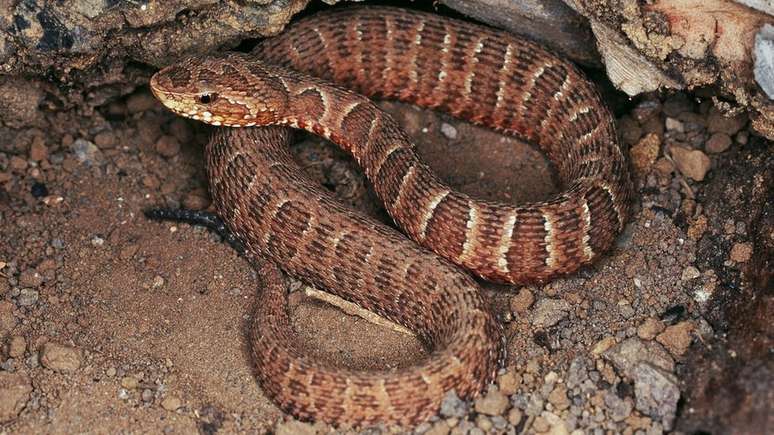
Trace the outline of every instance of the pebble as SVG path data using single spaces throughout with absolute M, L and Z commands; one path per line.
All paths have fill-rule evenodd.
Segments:
M 0 300 L 0 331 L 7 332 L 12 330 L 16 325 L 16 320 L 13 314 L 14 306 L 13 302 Z
M 124 376 L 121 380 L 121 386 L 126 389 L 129 390 L 133 390 L 138 388 L 139 384 L 139 382 L 137 378 L 130 376 Z
M 640 123 L 647 121 L 660 113 L 662 106 L 660 100 L 644 100 L 635 107 L 632 112 L 632 116 Z
M 177 139 L 173 136 L 169 135 L 161 135 L 155 143 L 155 148 L 156 152 L 165 157 L 170 158 L 176 156 L 180 151 L 180 144 Z
M 34 269 L 25 269 L 19 276 L 19 286 L 26 287 L 38 287 L 44 282 L 43 276 Z
M 182 204 L 184 208 L 195 210 L 204 210 L 210 205 L 210 201 L 204 192 L 195 191 L 191 192 L 184 197 Z
M 8 167 L 14 172 L 21 173 L 25 172 L 28 166 L 28 162 L 24 159 L 18 156 L 11 156 Z
M 661 145 L 661 140 L 660 136 L 654 133 L 649 133 L 637 142 L 630 150 L 630 156 L 634 169 L 640 173 L 645 173 L 655 162 L 658 156 Z
M 153 399 L 154 394 L 152 390 L 148 389 L 144 389 L 141 394 L 141 399 L 145 402 L 151 402 Z
M 446 421 L 441 421 L 436 423 L 428 430 L 424 432 L 424 435 L 447 435 L 450 433 L 451 429 L 449 425 Z
M 687 281 L 692 280 L 697 278 L 702 275 L 701 274 L 699 270 L 694 266 L 687 266 L 683 271 L 681 275 L 681 280 L 683 281 Z
M 170 133 L 181 143 L 188 143 L 192 141 L 194 136 L 190 126 L 188 122 L 184 119 L 180 117 L 175 117 L 169 124 L 168 128 Z
M 667 116 L 674 117 L 678 116 L 681 112 L 689 112 L 694 110 L 693 102 L 683 93 L 677 93 L 664 101 L 662 110 Z
M 745 114 L 741 113 L 735 116 L 727 117 L 713 106 L 708 115 L 707 122 L 709 133 L 716 133 L 720 132 L 732 136 L 744 127 L 747 122 L 747 118 Z
M 507 418 L 509 423 L 513 426 L 517 426 L 521 421 L 523 417 L 523 412 L 519 409 L 514 407 L 510 411 Z
M 90 165 L 94 165 L 98 163 L 102 160 L 102 154 L 95 144 L 85 139 L 79 138 L 74 141 L 70 148 L 73 152 L 78 162 Z
M 662 369 L 668 372 L 674 372 L 675 364 L 669 353 L 658 343 L 651 341 L 644 341 L 635 337 L 627 339 L 603 353 L 602 356 L 613 363 L 619 371 L 631 379 L 635 367 L 642 362 L 646 362 L 654 366 Z
M 493 427 L 493 423 L 492 422 L 487 416 L 480 414 L 479 414 L 476 419 L 476 423 L 477 427 L 483 431 L 484 433 L 488 433 Z
M 25 407 L 30 398 L 33 388 L 29 378 L 25 373 L 13 373 L 2 371 L 0 374 L 0 423 L 5 423 L 13 421 Z
M 174 396 L 167 396 L 162 400 L 161 405 L 165 410 L 170 411 L 174 411 L 180 408 L 182 404 L 181 400 Z
M 660 333 L 665 329 L 664 323 L 660 320 L 656 318 L 647 318 L 637 329 L 637 336 L 645 340 L 652 340 Z
M 548 401 L 553 404 L 556 409 L 561 411 L 566 409 L 570 407 L 570 402 L 567 396 L 567 388 L 562 384 L 558 384 L 551 392 L 548 396 Z
M 665 126 L 666 130 L 671 131 L 675 131 L 681 133 L 685 132 L 685 128 L 683 123 L 677 119 L 669 117 L 667 117 L 665 121 Z
M 101 149 L 105 149 L 114 148 L 116 144 L 116 135 L 111 131 L 107 130 L 99 133 L 94 136 L 94 142 L 97 147 Z
M 112 378 L 113 377 L 117 374 L 117 371 L 115 367 L 111 367 L 106 370 L 106 374 L 107 376 Z
M 662 344 L 670 353 L 676 357 L 680 357 L 686 352 L 690 345 L 692 340 L 692 332 L 694 328 L 694 325 L 692 321 L 683 321 L 668 327 L 656 337 L 656 341 Z
M 599 355 L 603 353 L 612 347 L 616 344 L 616 340 L 614 336 L 609 336 L 597 342 L 592 349 L 591 353 L 595 355 Z
M 729 258 L 733 261 L 737 263 L 744 263 L 750 260 L 753 251 L 752 244 L 748 243 L 735 243 L 732 247 Z
M 612 420 L 617 422 L 622 421 L 630 415 L 634 406 L 630 400 L 620 398 L 615 392 L 609 390 L 604 393 L 604 402 L 608 410 L 608 414 Z
M 537 432 L 546 432 L 550 429 L 550 425 L 548 423 L 546 419 L 541 416 L 537 416 L 533 421 L 532 428 Z
M 468 404 L 457 396 L 456 392 L 452 390 L 445 395 L 441 403 L 440 414 L 444 417 L 465 417 L 468 413 Z
M 725 133 L 719 132 L 713 134 L 707 141 L 705 144 L 705 149 L 707 152 L 715 154 L 724 152 L 724 151 L 728 150 L 732 143 L 731 137 Z
M 48 149 L 43 141 L 44 140 L 33 140 L 29 152 L 29 157 L 31 161 L 39 162 L 45 160 L 48 156 Z
M 20 290 L 20 293 L 17 299 L 17 304 L 21 306 L 31 306 L 37 303 L 39 299 L 39 291 L 34 289 L 28 288 L 24 288 Z
M 618 123 L 620 128 L 622 140 L 628 145 L 632 145 L 636 143 L 642 135 L 642 130 L 639 124 L 635 120 L 625 114 L 624 116 L 620 118 Z
M 555 325 L 563 319 L 568 317 L 571 306 L 567 301 L 560 299 L 545 298 L 538 301 L 535 305 L 532 316 L 532 323 L 539 327 L 549 327 Z
M 528 287 L 523 287 L 519 292 L 519 293 L 511 297 L 509 302 L 510 306 L 512 312 L 522 314 L 528 310 L 534 301 L 534 296 Z
M 711 161 L 701 150 L 692 150 L 678 146 L 674 146 L 669 148 L 673 159 L 678 170 L 686 176 L 696 181 L 702 181 L 709 170 L 711 166 Z
M 43 345 L 40 358 L 42 365 L 54 371 L 63 372 L 71 372 L 77 370 L 81 364 L 81 356 L 79 351 L 75 348 L 50 342 Z
M 456 128 L 453 126 L 447 123 L 443 122 L 440 127 L 440 130 L 442 134 L 448 138 L 453 140 L 457 138 L 458 133 Z
M 497 382 L 499 389 L 499 391 L 506 395 L 511 395 L 517 392 L 519 386 L 521 382 L 521 376 L 512 370 L 508 370 L 497 378 Z
M 495 388 L 493 388 L 488 391 L 486 395 L 476 399 L 474 407 L 475 411 L 479 413 L 492 416 L 499 415 L 505 412 L 509 404 L 508 397 Z
M 649 416 L 662 422 L 665 429 L 670 430 L 675 417 L 680 393 L 675 376 L 648 363 L 642 362 L 633 367 L 632 376 L 634 381 L 635 403 L 636 409 Z
M 24 336 L 13 336 L 9 341 L 9 356 L 17 359 L 22 358 L 26 350 L 26 342 Z
M 146 111 L 151 109 L 157 106 L 157 102 L 153 96 L 149 93 L 145 92 L 140 92 L 132 95 L 128 97 L 126 104 L 126 108 L 129 113 L 137 113 Z

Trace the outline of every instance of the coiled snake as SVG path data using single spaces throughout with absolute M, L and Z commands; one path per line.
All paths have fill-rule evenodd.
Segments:
M 189 59 L 163 69 L 152 78 L 151 89 L 164 105 L 180 115 L 221 126 L 272 126 L 262 128 L 218 129 L 207 146 L 207 173 L 216 210 L 250 255 L 270 259 L 288 273 L 412 329 L 428 346 L 432 353 L 417 365 L 393 371 L 363 373 L 317 364 L 296 347 L 286 307 L 285 288 L 276 266 L 265 262 L 260 271 L 265 285 L 251 337 L 260 384 L 282 409 L 300 418 L 360 426 L 378 422 L 414 425 L 437 413 L 444 394 L 453 389 L 465 399 L 480 392 L 495 374 L 500 343 L 500 328 L 484 302 L 476 282 L 452 263 L 489 280 L 509 283 L 542 282 L 588 264 L 609 248 L 627 218 L 630 189 L 626 162 L 618 144 L 613 120 L 594 88 L 573 65 L 529 41 L 482 26 L 429 14 L 384 7 L 359 7 L 320 13 L 297 22 L 282 34 L 262 42 L 252 53 Z M 417 157 L 413 145 L 395 121 L 362 95 L 401 100 L 434 109 L 536 143 L 554 165 L 565 189 L 545 202 L 517 205 L 477 200 L 448 187 Z M 288 125 L 327 137 L 355 156 L 394 221 L 423 248 L 396 231 L 352 211 L 304 178 L 290 154 Z

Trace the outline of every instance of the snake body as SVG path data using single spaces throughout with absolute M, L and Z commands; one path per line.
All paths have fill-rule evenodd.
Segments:
M 309 359 L 295 346 L 281 279 L 276 267 L 267 262 L 260 268 L 266 287 L 251 335 L 261 387 L 286 411 L 298 417 L 359 426 L 381 422 L 412 425 L 435 415 L 446 392 L 453 389 L 464 399 L 479 393 L 496 372 L 500 341 L 499 327 L 487 307 L 474 280 L 451 263 L 489 280 L 508 283 L 541 282 L 576 270 L 608 249 L 626 221 L 630 191 L 629 177 L 611 116 L 596 91 L 574 66 L 531 42 L 478 25 L 424 13 L 384 7 L 362 7 L 324 12 L 299 21 L 279 36 L 262 42 L 253 52 L 184 60 L 157 73 L 150 83 L 154 93 L 171 111 L 218 126 L 274 126 L 257 129 L 217 129 L 206 150 L 211 193 L 219 214 L 251 255 L 269 259 L 290 273 L 414 330 L 432 351 L 426 360 L 396 371 L 362 373 L 324 366 Z M 418 158 L 411 141 L 391 117 L 379 110 L 367 96 L 401 100 L 434 109 L 536 143 L 554 165 L 565 189 L 547 201 L 518 205 L 479 200 L 449 188 Z M 350 210 L 304 178 L 288 151 L 289 125 L 326 137 L 351 153 L 363 169 L 391 217 L 422 248 L 396 231 Z

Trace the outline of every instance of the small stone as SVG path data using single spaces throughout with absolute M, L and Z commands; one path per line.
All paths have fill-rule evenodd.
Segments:
M 651 340 L 654 338 L 665 329 L 665 325 L 661 320 L 654 318 L 647 318 L 637 329 L 637 336 L 645 340 Z
M 33 388 L 29 377 L 23 373 L 13 373 L 0 371 L 0 423 L 5 423 L 13 421 L 24 408 L 28 401 Z
M 521 421 L 523 417 L 523 414 L 521 410 L 517 408 L 512 408 L 508 414 L 508 422 L 513 426 L 517 426 Z
M 125 246 L 124 246 L 119 253 L 119 257 L 123 260 L 129 260 L 135 255 L 139 248 L 138 245 L 134 244 L 130 244 Z
M 603 353 L 615 345 L 616 341 L 614 336 L 608 336 L 595 344 L 591 352 L 595 355 L 599 355 Z
M 10 159 L 8 166 L 13 172 L 21 173 L 25 172 L 28 166 L 28 162 L 24 159 L 18 156 L 13 155 Z
M 485 433 L 489 433 L 489 432 L 493 427 L 493 425 L 491 421 L 487 416 L 481 414 L 479 415 L 478 415 L 476 419 L 476 423 L 477 427 L 483 431 Z
M 508 370 L 497 378 L 497 382 L 500 392 L 506 395 L 511 395 L 516 393 L 521 382 L 521 376 L 517 374 L 512 370 Z
M 660 101 L 656 99 L 652 100 L 645 100 L 641 102 L 632 110 L 632 115 L 640 124 L 652 118 L 660 113 L 662 106 Z
M 154 397 L 153 391 L 149 389 L 144 389 L 141 394 L 141 399 L 145 402 L 151 402 L 153 399 L 153 395 Z
M 731 146 L 732 142 L 730 136 L 725 133 L 714 133 L 707 141 L 705 144 L 705 149 L 707 152 L 715 154 L 724 152 Z
M 671 131 L 675 131 L 681 133 L 683 133 L 685 129 L 683 123 L 677 119 L 669 117 L 667 117 L 665 121 L 665 126 L 666 130 Z
M 466 402 L 462 400 L 457 396 L 456 392 L 452 390 L 445 395 L 441 403 L 440 413 L 444 418 L 454 417 L 458 417 L 460 418 L 466 416 L 468 412 L 468 406 Z
M 699 240 L 703 235 L 706 231 L 708 225 L 708 221 L 706 215 L 700 215 L 690 223 L 687 233 L 688 237 L 694 240 Z
M 708 129 L 709 133 L 716 133 L 721 132 L 731 136 L 735 134 L 744 127 L 747 122 L 747 118 L 744 112 L 742 112 L 735 116 L 727 117 L 714 106 L 710 111 L 707 120 Z
M 450 425 L 445 421 L 441 421 L 436 423 L 428 430 L 423 435 L 448 435 L 451 430 Z
M 642 129 L 639 124 L 635 120 L 625 114 L 624 116 L 620 118 L 618 124 L 621 132 L 621 136 L 623 140 L 627 145 L 631 145 L 635 144 L 639 140 L 642 135 Z
M 26 287 L 33 287 L 38 288 L 44 281 L 43 276 L 34 269 L 26 269 L 20 274 L 19 279 L 19 286 Z
M 669 159 L 662 157 L 657 160 L 654 165 L 655 170 L 662 176 L 666 177 L 673 173 L 675 169 L 675 165 Z
M 694 104 L 685 93 L 677 93 L 667 98 L 663 105 L 662 110 L 668 117 L 676 117 L 683 112 L 690 112 L 694 111 Z
M 630 150 L 630 156 L 634 169 L 641 174 L 647 172 L 657 159 L 661 145 L 661 139 L 656 133 L 649 133 L 637 142 Z
M 15 327 L 17 323 L 14 314 L 13 316 L 14 304 L 9 301 L 0 300 L 0 333 L 6 333 L 11 331 Z
M 41 353 L 41 363 L 46 367 L 52 370 L 60 372 L 71 372 L 77 370 L 81 364 L 81 356 L 79 351 L 75 348 L 50 342 L 43 345 Z
M 753 250 L 751 243 L 735 243 L 732 247 L 729 258 L 733 261 L 737 263 L 744 263 L 750 260 Z
M 176 397 L 172 396 L 167 396 L 162 400 L 161 405 L 165 410 L 170 411 L 174 411 L 180 408 L 182 404 L 181 400 Z
M 534 301 L 534 297 L 532 293 L 528 287 L 523 287 L 518 293 L 510 298 L 510 305 L 511 311 L 517 313 L 522 314 L 527 311 Z
M 444 136 L 448 138 L 453 140 L 457 138 L 457 129 L 453 126 L 447 123 L 443 122 L 441 125 L 440 130 Z
M 39 294 L 38 290 L 33 289 L 29 288 L 24 288 L 20 290 L 20 293 L 17 299 L 17 304 L 21 306 L 31 306 L 37 303 L 39 299 Z
M 533 324 L 539 327 L 549 327 L 556 324 L 568 316 L 571 309 L 570 305 L 567 301 L 560 299 L 545 298 L 540 300 L 536 303 L 533 311 L 532 320 Z
M 669 148 L 678 170 L 686 176 L 696 181 L 702 181 L 709 170 L 711 166 L 711 160 L 702 151 L 696 150 L 692 150 L 681 147 L 675 146 Z
M 111 367 L 106 370 L 106 374 L 107 376 L 112 378 L 113 377 L 117 374 L 117 371 L 115 367 Z
M 558 410 L 561 411 L 569 408 L 570 404 L 569 400 L 567 396 L 567 391 L 566 387 L 562 384 L 558 384 L 551 392 L 548 397 L 548 401 Z
M 743 130 L 738 132 L 735 138 L 737 143 L 741 145 L 745 145 L 748 143 L 749 139 L 749 132 L 745 130 Z
M 124 376 L 121 380 L 121 386 L 126 389 L 129 390 L 133 390 L 138 388 L 139 384 L 139 382 L 137 378 L 130 376 Z
M 152 189 L 154 190 L 159 188 L 160 184 L 161 184 L 159 180 L 156 176 L 150 174 L 146 174 L 148 175 L 143 176 L 142 181 L 143 185 L 147 188 Z
M 79 138 L 72 143 L 71 148 L 78 162 L 88 165 L 94 165 L 98 163 L 102 160 L 102 154 L 95 144 L 85 139 Z
M 34 140 L 31 145 L 29 153 L 29 157 L 31 161 L 39 162 L 45 160 L 48 156 L 48 149 L 45 144 L 42 140 Z
M 170 123 L 168 128 L 171 135 L 172 135 L 177 139 L 179 143 L 183 144 L 188 143 L 192 141 L 194 136 L 190 126 L 188 122 L 184 119 L 180 117 L 175 117 Z
M 675 376 L 645 362 L 641 362 L 634 367 L 632 377 L 634 381 L 635 399 L 635 405 L 638 410 L 647 415 L 661 421 L 667 430 L 671 429 L 676 414 L 677 404 L 680 397 L 680 393 Z
M 701 274 L 699 270 L 694 266 L 687 266 L 683 271 L 681 275 L 681 280 L 684 281 L 689 281 L 697 278 L 702 275 Z
M 533 423 L 532 427 L 536 432 L 541 433 L 546 432 L 550 429 L 550 425 L 548 423 L 546 419 L 541 416 L 537 416 L 533 421 Z
M 26 350 L 26 342 L 23 336 L 13 336 L 9 341 L 9 356 L 17 359 L 22 358 Z
M 177 139 L 173 136 L 167 135 L 163 135 L 155 142 L 155 150 L 161 155 L 168 158 L 174 157 L 176 155 L 180 152 L 180 144 Z
M 669 352 L 676 357 L 680 357 L 686 352 L 690 345 L 692 340 L 692 332 L 694 328 L 694 325 L 692 321 L 684 321 L 668 327 L 656 337 L 657 341 L 666 347 Z
M 606 359 L 612 362 L 621 373 L 631 379 L 635 366 L 641 362 L 646 362 L 653 366 L 658 367 L 668 372 L 673 372 L 675 368 L 675 363 L 670 355 L 659 343 L 651 341 L 644 341 L 636 337 L 627 339 L 606 351 L 601 355 Z
M 152 282 L 152 288 L 156 289 L 160 288 L 164 286 L 165 282 L 164 278 L 158 275 L 156 276 L 155 276 Z
M 150 93 L 146 92 L 140 92 L 132 95 L 128 97 L 126 104 L 126 108 L 129 113 L 137 113 L 146 111 L 156 107 L 158 103 L 155 99 Z
M 210 205 L 210 201 L 207 197 L 203 192 L 195 191 L 187 194 L 182 203 L 184 208 L 195 210 L 201 210 L 205 209 Z
M 508 398 L 497 389 L 490 389 L 486 395 L 475 400 L 474 408 L 476 412 L 492 416 L 500 415 L 507 409 L 509 402 Z
M 94 136 L 94 142 L 97 147 L 101 149 L 105 149 L 114 148 L 116 144 L 116 137 L 113 132 L 108 130 L 109 131 L 103 131 L 99 133 Z
M 604 402 L 608 410 L 608 414 L 613 421 L 620 422 L 627 418 L 631 413 L 633 409 L 633 403 L 629 400 L 619 398 L 617 394 L 609 390 L 604 393 Z

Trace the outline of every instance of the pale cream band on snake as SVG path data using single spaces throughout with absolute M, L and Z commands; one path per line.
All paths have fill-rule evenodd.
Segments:
M 166 107 L 181 115 L 218 126 L 271 127 L 217 130 L 206 149 L 208 178 L 216 210 L 253 257 L 272 260 L 259 266 L 265 285 L 251 337 L 261 386 L 284 410 L 300 418 L 361 426 L 376 423 L 417 424 L 438 412 L 444 393 L 453 389 L 463 398 L 473 397 L 495 376 L 502 335 L 474 280 L 454 264 L 486 279 L 506 283 L 543 282 L 592 262 L 609 249 L 627 219 L 631 187 L 626 162 L 617 139 L 613 118 L 594 88 L 573 65 L 529 41 L 493 29 L 432 14 L 385 7 L 357 7 L 320 13 L 292 24 L 282 35 L 263 41 L 252 53 L 189 59 L 163 69 L 151 79 L 152 91 Z M 376 107 L 366 96 L 400 100 L 436 110 L 535 143 L 554 165 L 564 189 L 546 201 L 517 205 L 479 200 L 449 188 L 418 158 L 413 144 L 396 122 Z M 309 359 L 296 345 L 287 311 L 283 281 L 274 263 L 290 274 L 410 328 L 429 346 L 430 356 L 413 366 L 391 371 L 365 373 L 325 366 Z M 290 132 L 286 127 L 300 128 L 328 138 L 355 156 L 393 220 L 411 239 L 344 206 L 305 178 L 288 151 Z

